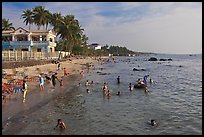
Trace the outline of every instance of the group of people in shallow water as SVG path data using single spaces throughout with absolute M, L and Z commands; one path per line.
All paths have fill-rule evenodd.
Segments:
M 137 84 L 140 86 L 144 85 L 145 92 L 147 92 L 147 86 L 148 82 L 147 82 L 149 75 L 145 75 L 143 78 L 143 80 L 139 79 L 136 81 L 136 85 Z M 102 90 L 103 92 L 103 96 L 107 96 L 108 98 L 111 97 L 111 91 L 112 90 L 108 89 L 108 84 L 109 83 L 105 82 L 104 81 Z M 91 92 L 90 91 L 88 87 L 90 85 L 94 84 L 93 79 L 90 83 L 89 80 L 86 80 L 85 84 L 87 93 Z M 155 121 L 157 120 L 151 119 L 149 123 L 152 126 L 157 126 L 158 123 Z M 129 83 L 129 90 L 132 91 L 134 90 L 134 85 L 131 83 Z M 120 78 L 120 76 L 118 76 L 117 79 L 117 84 L 120 84 L 121 83 Z M 119 91 L 115 94 L 119 96 L 121 95 L 121 91 Z M 153 81 L 150 77 L 149 82 L 151 85 L 153 82 Z M 81 83 L 78 84 L 81 85 Z
M 136 81 L 137 87 L 144 86 L 142 87 L 146 90 L 144 91 L 147 92 L 147 80 L 149 76 L 150 75 L 146 75 L 143 77 L 143 81 L 140 79 L 139 79 Z M 108 83 L 106 82 L 103 83 L 103 89 L 102 87 L 103 93 L 103 95 L 105 95 L 109 97 L 111 96 L 111 93 L 109 89 L 108 88 Z M 87 93 L 91 92 L 90 91 L 88 87 L 90 85 L 94 84 L 93 79 L 90 83 L 89 80 L 86 80 L 85 84 Z M 134 90 L 135 85 L 131 83 L 129 83 L 129 90 L 132 91 Z M 120 84 L 120 76 L 118 76 L 117 79 L 117 83 Z M 153 83 L 153 80 L 150 78 L 149 82 L 152 83 Z M 121 93 L 119 90 L 116 95 L 120 95 Z M 79 87 L 81 84 L 82 83 L 79 83 Z

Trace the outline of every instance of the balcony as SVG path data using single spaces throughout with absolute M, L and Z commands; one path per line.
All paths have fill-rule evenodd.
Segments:
M 16 47 L 17 46 L 32 46 L 32 41 L 10 41 L 10 46 Z
M 32 41 L 32 46 L 48 46 L 49 45 L 48 41 Z

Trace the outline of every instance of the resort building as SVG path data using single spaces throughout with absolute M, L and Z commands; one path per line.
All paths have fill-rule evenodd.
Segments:
M 20 27 L 15 30 L 10 30 L 2 31 L 2 51 L 22 51 L 39 52 L 46 53 L 55 52 L 56 42 L 56 37 L 55 33 L 51 30 L 27 30 L 23 28 Z
M 100 50 L 101 49 L 101 45 L 97 43 L 93 43 L 87 47 L 90 49 L 91 47 L 91 49 L 98 50 L 99 49 Z

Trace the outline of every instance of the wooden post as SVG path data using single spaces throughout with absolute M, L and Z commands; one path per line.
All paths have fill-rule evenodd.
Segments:
M 8 52 L 8 59 L 10 62 L 10 49 Z
M 17 62 L 17 50 L 15 50 L 15 59 Z

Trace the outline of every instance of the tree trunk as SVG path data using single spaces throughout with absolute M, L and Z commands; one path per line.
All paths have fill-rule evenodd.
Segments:
M 64 41 L 63 41 L 61 46 L 60 49 L 60 53 L 58 59 L 59 61 L 61 54 L 62 48 L 64 45 Z

